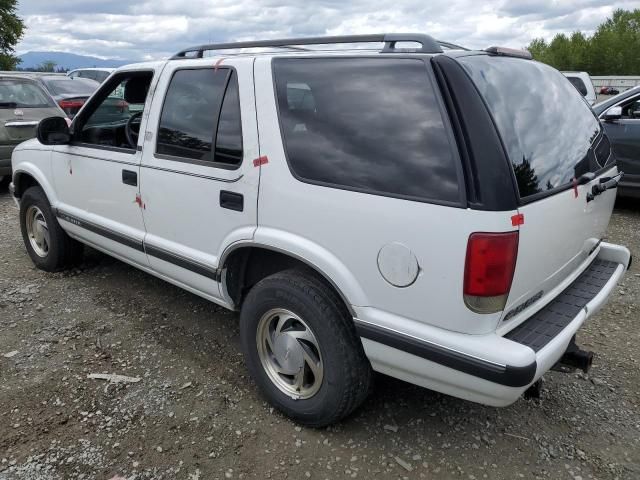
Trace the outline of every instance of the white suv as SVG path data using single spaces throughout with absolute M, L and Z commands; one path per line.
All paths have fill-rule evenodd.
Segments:
M 493 406 L 508 406 L 555 364 L 588 368 L 592 355 L 577 348 L 573 338 L 583 322 L 602 306 L 631 262 L 627 248 L 602 242 L 614 204 L 619 177 L 607 139 L 597 118 L 559 71 L 526 58 L 528 53 L 497 48 L 473 52 L 421 35 L 388 34 L 207 45 L 186 50 L 169 60 L 124 67 L 113 73 L 76 116 L 70 128 L 60 118 L 41 121 L 37 139 L 22 144 L 13 152 L 13 193 L 20 206 L 20 221 L 26 247 L 37 268 L 55 271 L 77 260 L 84 243 L 221 305 L 240 312 L 240 332 L 248 369 L 270 402 L 302 424 L 317 426 L 333 423 L 351 412 L 365 399 L 375 370 L 453 396 Z M 308 50 L 313 44 L 384 42 L 384 49 Z M 124 88 L 124 101 L 140 109 L 115 112 L 107 100 L 115 89 Z

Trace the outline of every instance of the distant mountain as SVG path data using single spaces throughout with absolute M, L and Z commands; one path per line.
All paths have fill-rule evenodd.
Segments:
M 103 59 L 95 57 L 72 54 L 72 53 L 50 51 L 48 52 L 28 52 L 19 56 L 21 62 L 17 67 L 21 69 L 31 69 L 36 68 L 44 62 L 50 61 L 55 63 L 57 68 L 71 69 L 92 67 L 115 68 L 127 64 L 136 62 L 137 61 L 127 60 Z

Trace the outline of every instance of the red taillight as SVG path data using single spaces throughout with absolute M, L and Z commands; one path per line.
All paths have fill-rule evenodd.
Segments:
M 119 113 L 123 113 L 127 111 L 129 106 L 129 105 L 126 101 L 122 100 L 119 100 L 116 104 L 116 109 Z
M 84 100 L 61 100 L 60 102 L 59 100 L 59 105 L 62 109 L 66 111 L 68 109 L 78 109 L 82 107 L 84 103 Z
M 512 283 L 516 263 L 519 237 L 517 231 L 501 233 L 475 233 L 471 234 L 468 241 L 464 277 L 464 299 L 468 307 L 479 313 L 493 313 L 503 309 Z

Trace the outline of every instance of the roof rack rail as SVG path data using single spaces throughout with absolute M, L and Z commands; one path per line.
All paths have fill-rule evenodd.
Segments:
M 205 51 L 251 48 L 274 47 L 288 47 L 306 45 L 316 45 L 384 42 L 383 53 L 443 53 L 441 45 L 451 49 L 446 42 L 438 42 L 429 35 L 423 34 L 407 33 L 409 34 L 380 34 L 310 37 L 235 42 L 231 43 L 207 44 L 188 48 L 181 51 L 170 58 L 171 60 L 189 58 L 203 58 Z M 420 44 L 421 48 L 409 49 L 396 49 L 397 42 L 412 42 Z
M 453 43 L 444 41 L 436 40 L 440 46 L 448 49 L 455 50 L 461 50 L 468 51 L 471 50 L 467 48 Z

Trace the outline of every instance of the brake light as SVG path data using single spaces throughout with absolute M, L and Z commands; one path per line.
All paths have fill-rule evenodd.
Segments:
M 84 102 L 83 100 L 60 100 L 59 105 L 62 109 L 66 111 L 68 109 L 78 109 L 83 106 Z
M 116 104 L 116 109 L 119 113 L 123 113 L 127 111 L 129 106 L 129 105 L 126 101 L 122 100 L 119 100 Z
M 464 300 L 467 307 L 478 313 L 494 313 L 504 309 L 511 286 L 516 265 L 519 235 L 518 231 L 501 233 L 474 233 L 469 236 L 467 248 L 464 277 Z

